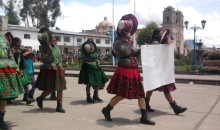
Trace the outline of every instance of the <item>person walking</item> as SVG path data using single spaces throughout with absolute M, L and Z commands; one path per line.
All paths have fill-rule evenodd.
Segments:
M 138 22 L 135 16 L 131 14 L 123 15 L 119 22 L 117 28 L 117 36 L 113 48 L 115 53 L 118 60 L 118 66 L 115 71 L 112 77 L 108 86 L 107 87 L 107 92 L 111 94 L 115 94 L 116 96 L 112 97 L 110 101 L 107 106 L 102 109 L 102 112 L 104 116 L 107 121 L 112 121 L 111 117 L 110 112 L 121 100 L 126 99 L 138 99 L 138 103 L 141 113 L 140 123 L 145 124 L 151 125 L 155 125 L 155 122 L 150 119 L 146 111 L 145 96 L 144 88 L 141 80 L 140 73 L 138 69 L 138 65 L 135 57 L 139 55 L 140 55 L 140 50 L 137 51 L 133 50 L 133 46 L 132 35 L 136 32 L 138 24 Z
M 43 63 L 40 68 L 40 73 L 39 73 L 35 83 L 35 87 L 42 91 L 43 91 L 40 96 L 36 98 L 37 104 L 40 109 L 43 109 L 43 101 L 45 97 L 52 93 L 52 92 L 57 91 L 57 103 L 56 112 L 66 113 L 65 112 L 62 105 L 63 92 L 66 88 L 66 81 L 64 75 L 64 69 L 62 65 L 62 61 L 61 52 L 59 48 L 56 44 L 56 39 L 54 35 L 49 29 L 45 28 L 41 28 L 38 34 L 38 39 L 40 43 L 42 46 L 41 54 L 42 62 Z
M 95 43 L 89 39 L 87 41 L 83 43 L 82 48 L 82 63 L 81 70 L 80 70 L 78 83 L 81 84 L 85 84 L 86 86 L 86 94 L 87 96 L 86 101 L 89 103 L 94 103 L 95 101 L 102 102 L 103 100 L 99 98 L 98 91 L 101 89 L 103 89 L 105 84 L 108 80 L 108 78 L 102 69 L 99 63 L 98 59 L 97 48 Z M 93 98 L 91 98 L 90 93 L 91 86 L 94 90 Z
M 170 92 L 176 90 L 176 87 L 174 83 L 169 83 L 171 84 L 164 85 L 155 89 L 155 90 L 148 91 L 147 90 L 145 99 L 146 103 L 146 110 L 149 112 L 154 112 L 154 109 L 152 109 L 149 103 L 153 92 L 154 91 L 158 90 L 159 92 L 163 92 L 166 99 L 168 101 L 172 108 L 175 114 L 177 115 L 186 111 L 187 109 L 186 107 L 182 107 L 178 105 L 177 104 L 175 100 L 173 98 Z M 153 32 L 152 36 L 152 40 L 150 44 L 154 45 L 157 44 L 170 44 L 170 42 L 173 38 L 169 29 L 168 29 L 164 31 L 160 29 L 155 29 Z
M 23 91 L 23 87 L 18 75 L 19 68 L 14 59 L 14 57 L 12 53 L 10 44 L 6 39 L 4 35 L 0 34 L 0 129 L 9 129 L 9 127 L 4 121 L 5 114 L 6 110 L 6 101 L 8 100 L 17 98 L 19 94 L 23 94 L 24 90 Z
M 33 59 L 35 54 L 27 48 L 25 48 L 23 49 L 24 63 L 24 72 L 26 72 L 29 76 L 29 77 L 31 80 L 31 84 L 26 85 L 24 86 L 25 92 L 24 98 L 23 100 L 27 102 L 27 101 L 31 100 L 29 101 L 33 102 L 35 101 L 34 97 L 35 89 L 35 85 L 34 87 L 35 83 L 34 72 L 34 68 Z
M 20 78 L 24 88 L 25 90 L 28 88 L 26 88 L 28 84 L 31 84 L 31 80 L 28 74 L 28 72 L 27 74 L 24 70 L 23 72 L 25 66 L 24 65 L 24 60 L 23 53 L 20 47 L 22 42 L 20 38 L 16 37 L 14 37 L 13 40 L 12 45 L 14 58 L 16 62 L 19 67 Z M 26 103 L 27 105 L 31 104 L 32 101 L 29 98 L 26 92 L 27 91 L 25 91 L 23 100 L 27 102 Z

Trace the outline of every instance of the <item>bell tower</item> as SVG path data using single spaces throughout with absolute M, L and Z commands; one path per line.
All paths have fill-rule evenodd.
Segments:
M 174 48 L 177 53 L 181 54 L 186 55 L 187 52 L 185 48 L 184 49 L 183 29 L 184 31 L 183 21 L 184 17 L 181 11 L 177 10 L 176 10 L 171 6 L 166 7 L 168 8 L 164 8 L 163 15 L 163 19 L 162 28 L 163 30 L 168 29 L 170 29 L 174 37 Z

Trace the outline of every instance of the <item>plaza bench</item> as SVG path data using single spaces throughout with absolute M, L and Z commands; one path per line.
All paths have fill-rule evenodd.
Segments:
M 201 65 L 201 70 L 204 72 L 209 72 L 216 73 L 220 74 L 220 60 L 204 60 L 203 63 L 202 67 Z

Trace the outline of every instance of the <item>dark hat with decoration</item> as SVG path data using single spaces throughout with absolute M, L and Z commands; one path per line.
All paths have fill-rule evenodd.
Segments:
M 117 34 L 120 36 L 124 36 L 129 33 L 131 33 L 132 36 L 137 30 L 138 25 L 138 21 L 136 17 L 135 16 L 131 14 L 128 14 L 123 16 L 122 17 L 119 22 L 118 25 L 117 30 Z
M 82 49 L 81 47 L 82 54 L 86 54 L 88 51 L 92 51 L 90 52 L 92 53 L 97 51 L 97 47 L 95 43 L 90 39 L 87 40 L 87 41 L 82 44 Z
M 38 33 L 38 37 L 37 35 L 38 40 L 42 46 L 43 46 L 47 45 L 49 41 L 51 41 L 52 34 L 51 31 L 47 28 L 41 28 L 39 32 Z

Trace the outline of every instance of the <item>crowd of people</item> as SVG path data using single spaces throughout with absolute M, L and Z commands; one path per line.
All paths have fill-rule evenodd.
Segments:
M 26 103 L 28 105 L 35 101 L 34 94 L 36 88 L 43 92 L 36 99 L 38 107 L 42 110 L 45 97 L 51 94 L 54 98 L 53 99 L 57 100 L 56 112 L 65 113 L 66 111 L 62 105 L 63 99 L 63 90 L 67 90 L 62 58 L 63 58 L 62 52 L 57 45 L 57 42 L 54 34 L 48 28 L 41 28 L 38 34 L 38 40 L 41 45 L 41 52 L 35 53 L 27 48 L 21 49 L 21 39 L 14 37 L 9 31 L 4 35 L 0 34 L 0 111 L 0 129 L 9 129 L 8 125 L 4 122 L 4 118 L 6 110 L 6 103 L 10 104 L 21 94 L 23 94 L 23 99 Z M 187 108 L 179 106 L 172 97 L 170 92 L 176 90 L 175 83 L 166 84 L 163 86 L 158 86 L 157 89 L 145 92 L 141 79 L 136 58 L 140 53 L 141 49 L 135 50 L 133 48 L 133 39 L 132 35 L 136 32 L 138 24 L 137 18 L 131 14 L 125 14 L 120 20 L 117 27 L 117 36 L 114 44 L 113 49 L 118 61 L 118 65 L 106 89 L 108 93 L 114 95 L 107 104 L 101 111 L 104 117 L 108 121 L 112 121 L 111 112 L 118 103 L 124 99 L 137 99 L 141 115 L 140 120 L 140 124 L 155 125 L 155 122 L 151 120 L 147 113 L 148 112 L 155 112 L 150 106 L 149 103 L 153 91 L 157 90 L 163 92 L 167 100 L 173 109 L 176 115 L 185 112 Z M 105 85 L 109 80 L 105 73 L 102 69 L 98 60 L 97 48 L 95 42 L 88 40 L 81 46 L 81 68 L 78 79 L 78 84 L 85 84 L 86 96 L 86 101 L 91 104 L 97 102 L 101 103 L 103 100 L 99 97 L 98 92 L 104 89 Z M 169 42 L 172 38 L 169 34 L 170 29 L 165 31 L 157 29 L 153 32 L 151 44 L 171 44 Z M 40 72 L 35 81 L 34 74 L 34 67 L 33 63 L 35 59 L 39 60 L 43 63 L 40 68 Z M 91 89 L 95 90 L 91 98 Z

